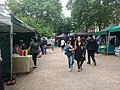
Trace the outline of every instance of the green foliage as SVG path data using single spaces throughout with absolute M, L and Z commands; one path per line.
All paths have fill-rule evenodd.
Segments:
M 78 29 L 82 27 L 83 28 L 87 28 L 85 29 L 91 28 L 95 26 L 95 24 L 98 25 L 100 30 L 111 24 L 119 24 L 120 22 L 120 17 L 119 19 L 120 13 L 120 3 L 116 2 L 116 0 L 69 0 L 68 5 L 67 4 L 68 9 L 70 9 L 72 13 L 72 18 L 74 22 L 76 22 L 77 27 Z
M 7 0 L 6 2 L 15 15 L 16 15 L 25 22 L 35 28 L 36 28 L 36 30 L 40 32 L 43 36 L 52 36 L 55 31 L 58 30 L 59 24 L 62 20 L 62 16 L 61 14 L 62 8 L 61 4 L 59 0 Z

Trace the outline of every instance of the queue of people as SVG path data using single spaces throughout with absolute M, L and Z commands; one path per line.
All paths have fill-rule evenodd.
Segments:
M 85 40 L 85 38 L 77 37 L 77 38 L 75 41 L 73 38 L 69 38 L 71 39 L 67 42 L 67 44 L 64 49 L 64 51 L 68 58 L 68 70 L 69 72 L 72 71 L 74 62 L 75 59 L 77 62 L 78 72 L 84 68 L 82 67 L 84 62 L 86 59 L 86 48 L 87 50 L 88 60 L 87 64 L 91 64 L 91 62 L 90 58 L 92 58 L 94 65 L 95 67 L 96 65 L 95 55 L 94 55 L 96 51 L 96 41 L 92 35 L 89 35 L 88 39 Z

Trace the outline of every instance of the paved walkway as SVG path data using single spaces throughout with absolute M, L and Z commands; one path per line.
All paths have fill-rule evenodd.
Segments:
M 67 58 L 60 50 L 60 48 L 56 48 L 54 53 L 51 52 L 51 50 L 48 50 L 48 54 L 43 56 L 38 61 L 38 68 L 33 70 L 31 73 L 17 76 L 17 80 L 16 78 L 17 83 L 15 85 L 11 86 L 5 86 L 5 90 L 120 90 L 120 59 L 114 56 L 109 56 L 98 54 L 100 55 L 96 55 L 97 62 L 97 66 L 92 65 L 94 64 L 88 65 L 87 66 L 86 61 L 83 66 L 83 70 L 81 72 L 77 72 L 77 65 L 75 62 L 74 67 L 72 72 L 68 72 L 67 69 Z

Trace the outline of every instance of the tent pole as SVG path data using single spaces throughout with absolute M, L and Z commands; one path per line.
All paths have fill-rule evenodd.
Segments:
M 13 70 L 13 64 L 12 66 L 13 60 L 12 59 L 13 47 L 13 27 L 12 18 L 12 14 L 11 16 L 11 22 L 10 35 L 10 53 L 11 65 L 11 80 L 12 82 L 13 73 L 12 68 Z
M 109 31 L 107 38 L 107 56 L 109 53 L 109 41 L 110 33 Z

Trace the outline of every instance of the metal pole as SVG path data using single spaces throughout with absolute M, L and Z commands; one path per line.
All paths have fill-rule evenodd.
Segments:
M 11 17 L 11 22 L 10 35 L 10 53 L 11 65 L 11 80 L 12 82 L 13 73 L 12 68 L 13 70 L 12 63 L 13 63 L 12 58 L 13 46 L 13 27 L 12 18 L 12 14 Z
M 107 38 L 107 56 L 109 53 L 109 39 L 110 33 L 109 31 Z
M 2 56 L 1 53 L 1 47 L 0 49 L 0 80 L 2 80 L 2 74 L 1 76 L 2 72 L 2 60 L 3 60 L 1 56 Z

